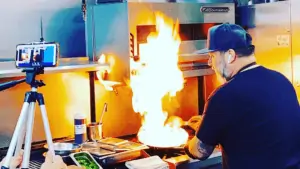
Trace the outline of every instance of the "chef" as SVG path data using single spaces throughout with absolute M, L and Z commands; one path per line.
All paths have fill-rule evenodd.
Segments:
M 209 28 L 208 44 L 208 48 L 196 52 L 200 54 L 208 53 L 210 56 L 209 63 L 217 75 L 224 79 L 225 83 L 213 92 L 208 99 L 206 104 L 201 123 L 195 137 L 186 144 L 185 149 L 188 156 L 195 159 L 205 160 L 211 155 L 217 145 L 220 145 L 222 152 L 222 161 L 223 169 L 300 169 L 300 111 L 296 93 L 291 83 L 285 76 L 280 73 L 257 64 L 254 54 L 255 48 L 252 44 L 252 38 L 244 29 L 237 25 L 233 24 L 223 24 Z M 275 57 L 281 56 L 263 56 L 267 59 L 271 60 Z

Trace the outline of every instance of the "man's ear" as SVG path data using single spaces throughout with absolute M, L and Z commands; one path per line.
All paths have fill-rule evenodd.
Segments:
M 237 56 L 236 55 L 235 51 L 233 49 L 229 49 L 228 51 L 229 55 L 228 53 L 227 63 L 229 64 L 235 61 Z

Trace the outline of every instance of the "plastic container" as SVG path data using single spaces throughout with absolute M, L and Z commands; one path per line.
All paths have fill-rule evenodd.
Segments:
M 75 137 L 75 141 L 73 141 L 77 144 L 80 144 L 84 143 L 87 139 L 86 131 L 87 133 L 86 124 L 86 116 L 84 114 L 78 113 L 76 115 L 75 113 L 74 120 L 74 127 L 75 133 L 74 131 Z

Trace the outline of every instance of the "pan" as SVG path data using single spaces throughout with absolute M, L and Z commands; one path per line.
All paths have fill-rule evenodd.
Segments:
M 192 139 L 195 135 L 196 131 L 197 130 L 199 125 L 199 121 L 201 121 L 201 116 L 193 116 L 189 121 L 182 123 L 184 124 L 180 127 L 182 128 L 187 132 L 189 136 L 188 140 Z M 153 150 L 162 151 L 174 151 L 178 152 L 180 151 L 184 151 L 184 148 L 185 144 L 177 146 L 155 146 L 148 143 L 143 143 L 146 145 L 151 149 Z
M 81 145 L 73 143 L 68 143 L 60 142 L 58 143 L 53 143 L 55 154 L 58 155 L 62 156 L 64 155 L 68 155 L 72 153 L 78 152 L 82 149 Z M 48 145 L 46 143 L 44 146 L 45 149 L 48 149 Z
M 149 147 L 150 150 L 157 151 L 155 150 L 160 151 L 179 151 L 184 150 L 184 145 L 175 146 L 167 145 L 161 145 L 151 143 L 153 144 L 150 143 L 152 142 L 141 142 L 139 139 L 138 141 L 140 142 L 148 147 Z
M 150 154 L 154 154 L 159 156 L 163 159 L 169 158 L 175 156 L 179 156 L 183 154 L 185 154 L 184 146 L 168 147 L 162 147 L 154 146 L 146 145 L 150 148 L 149 149 L 145 151 Z
M 145 142 L 146 143 L 142 143 L 149 147 L 149 149 L 165 150 L 172 150 L 170 149 L 175 150 L 183 150 L 185 145 L 184 144 L 182 145 L 176 146 L 172 146 L 164 145 L 166 146 L 160 145 L 155 145 Z

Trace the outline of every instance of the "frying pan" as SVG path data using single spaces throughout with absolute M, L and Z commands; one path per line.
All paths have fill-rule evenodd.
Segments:
M 147 145 L 150 149 L 157 150 L 164 150 L 169 151 L 167 150 L 172 150 L 177 151 L 175 150 L 179 151 L 184 150 L 184 145 L 172 147 L 167 146 L 163 147 L 165 146 L 155 146 Z
M 178 155 L 182 155 L 182 153 L 185 153 L 184 146 L 169 147 L 165 147 L 149 146 L 148 144 L 149 149 L 145 150 L 147 153 L 151 154 L 155 154 L 159 156 L 163 159 L 169 158 L 169 154 L 170 155 L 172 156 L 177 154 Z
M 166 146 L 153 145 L 152 143 L 152 145 L 149 143 L 144 142 L 146 143 L 144 143 L 140 141 L 141 143 L 149 147 L 149 149 L 156 150 L 161 151 L 159 150 L 164 151 L 180 151 L 184 150 L 184 148 L 185 144 L 177 146 L 170 146 L 166 145 Z
M 189 121 L 185 122 L 184 123 L 181 127 L 182 128 L 188 132 L 189 136 L 188 140 L 189 140 L 194 137 L 197 129 L 200 124 L 201 120 L 202 122 L 202 117 L 200 116 L 193 116 Z M 151 149 L 161 151 L 184 151 L 184 146 L 186 145 L 174 146 L 154 146 L 149 144 L 145 144 Z

